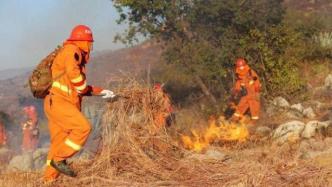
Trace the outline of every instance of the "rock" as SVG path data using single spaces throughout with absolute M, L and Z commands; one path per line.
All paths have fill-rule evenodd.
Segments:
M 332 74 L 329 74 L 325 79 L 324 84 L 324 88 L 327 90 L 332 90 Z
M 229 157 L 229 156 L 216 149 L 211 148 L 209 149 L 203 154 L 198 153 L 194 153 L 189 155 L 188 158 L 192 159 L 203 160 L 219 160 L 223 161 L 228 159 Z
M 301 135 L 301 137 L 306 138 L 310 138 L 315 136 L 317 131 L 318 131 L 318 126 L 320 122 L 318 121 L 311 121 L 306 124 L 304 129 Z
M 284 98 L 282 97 L 278 97 L 274 99 L 272 103 L 274 103 L 272 104 L 278 107 L 285 108 L 289 108 L 290 106 L 289 102 Z
M 5 164 L 7 164 L 10 160 L 12 156 L 13 152 L 12 151 L 5 147 L 1 148 L 0 149 L 0 165 Z M 2 169 L 4 168 L 0 168 L 0 170 Z
M 304 116 L 310 119 L 314 119 L 316 116 L 315 112 L 314 111 L 311 107 L 307 108 L 303 111 Z
M 266 108 L 266 115 L 269 117 L 271 117 L 276 114 L 278 110 L 277 110 L 276 106 L 270 105 Z
M 33 154 L 34 169 L 40 169 L 44 167 L 46 163 L 47 158 L 48 150 L 47 148 L 39 148 L 41 149 L 37 149 Z
M 264 126 L 261 126 L 256 128 L 256 132 L 255 132 L 257 136 L 262 137 L 264 137 L 269 136 L 272 131 L 272 129 L 268 127 Z
M 30 171 L 32 170 L 34 166 L 33 165 L 33 157 L 31 153 L 29 152 L 13 157 L 11 161 L 9 163 L 7 170 L 12 171 Z
M 297 111 L 301 113 L 303 113 L 304 109 L 304 108 L 301 103 L 297 103 L 299 104 L 295 104 L 290 107 L 292 109 Z
M 325 128 L 325 136 L 330 137 L 332 137 L 332 125 L 329 125 L 329 126 Z
M 291 121 L 281 125 L 273 132 L 272 137 L 272 138 L 276 143 L 281 144 L 285 143 L 288 141 L 296 141 L 300 139 L 303 129 L 304 131 L 305 125 L 303 122 L 299 121 Z
M 285 114 L 288 119 L 298 120 L 304 117 L 303 113 L 300 112 L 296 110 L 290 110 Z

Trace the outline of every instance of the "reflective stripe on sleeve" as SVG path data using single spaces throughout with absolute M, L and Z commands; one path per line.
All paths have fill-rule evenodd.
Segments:
M 68 139 L 66 139 L 65 144 L 76 151 L 79 151 L 81 148 L 81 146 Z
M 50 166 L 51 160 L 47 160 L 46 163 L 47 166 Z
M 84 76 L 80 75 L 79 76 L 73 79 L 71 79 L 71 82 L 74 83 L 78 83 L 82 81 L 83 81 L 83 77 Z

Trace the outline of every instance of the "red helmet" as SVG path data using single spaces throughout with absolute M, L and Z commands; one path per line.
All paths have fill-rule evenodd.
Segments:
M 236 61 L 236 67 L 238 68 L 243 67 L 247 65 L 246 60 L 243 58 L 238 58 Z
M 91 29 L 87 26 L 83 25 L 76 25 L 78 26 L 74 27 L 69 38 L 66 40 L 71 41 L 85 41 L 94 42 L 93 37 Z
M 162 85 L 160 83 L 156 83 L 156 85 L 155 83 L 153 89 L 158 90 L 162 90 Z

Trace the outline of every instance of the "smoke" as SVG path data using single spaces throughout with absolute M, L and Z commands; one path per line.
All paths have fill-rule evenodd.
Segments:
M 31 1 L 27 0 L 0 1 L 0 22 L 2 26 L 0 30 L 0 38 L 1 44 L 0 56 L 2 57 L 0 69 L 28 67 L 36 65 L 42 57 L 43 57 L 58 45 L 62 43 L 69 35 L 72 28 L 78 24 L 85 24 L 90 26 L 94 32 L 95 42 L 94 48 L 96 51 L 101 50 L 114 49 L 122 47 L 122 44 L 113 44 L 113 37 L 117 32 L 121 32 L 124 28 L 117 25 L 115 21 L 118 16 L 116 11 L 111 1 L 107 0 L 92 1 L 92 0 L 38 0 Z

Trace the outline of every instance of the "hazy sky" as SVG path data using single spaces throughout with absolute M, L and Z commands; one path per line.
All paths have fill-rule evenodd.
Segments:
M 0 70 L 12 68 L 29 67 L 37 64 L 41 58 L 48 54 L 51 50 L 55 48 L 57 44 L 61 44 L 69 35 L 72 27 L 78 24 L 84 24 L 88 25 L 92 28 L 95 40 L 94 49 L 96 51 L 119 48 L 123 45 L 113 43 L 113 38 L 115 34 L 122 31 L 125 27 L 117 25 L 115 21 L 118 17 L 118 15 L 110 0 L 0 0 L 0 40 L 1 44 L 0 53 Z

